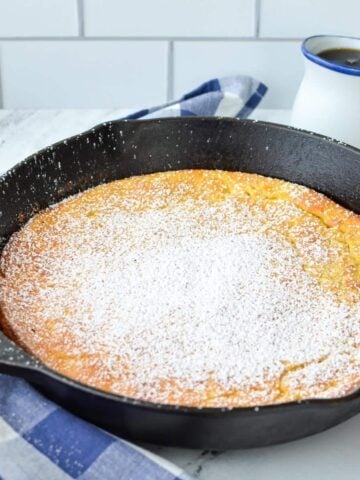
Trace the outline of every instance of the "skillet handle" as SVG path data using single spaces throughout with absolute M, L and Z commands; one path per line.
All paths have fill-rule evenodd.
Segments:
M 17 375 L 15 376 L 26 377 L 25 372 L 33 370 L 38 367 L 39 363 L 36 359 L 29 355 L 13 342 L 13 341 L 6 337 L 2 331 L 0 331 L 0 373 L 6 374 Z
M 25 351 L 11 340 L 0 330 L 0 374 L 6 374 L 18 377 L 22 379 L 30 382 L 34 385 L 40 387 L 50 384 L 55 388 L 56 385 L 64 383 L 64 378 L 48 368 Z M 70 379 L 66 382 L 69 383 Z

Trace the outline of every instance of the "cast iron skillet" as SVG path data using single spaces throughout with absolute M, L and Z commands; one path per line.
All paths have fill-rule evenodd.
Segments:
M 10 235 L 37 211 L 70 195 L 101 183 L 130 176 L 160 171 L 196 168 L 254 172 L 303 184 L 324 193 L 346 207 L 360 214 L 360 151 L 317 135 L 269 123 L 217 118 L 177 118 L 145 121 L 115 121 L 100 125 L 87 132 L 51 146 L 30 157 L 0 178 L 0 234 L 3 246 Z M 256 447 L 290 441 L 322 431 L 339 423 L 360 412 L 360 390 L 344 398 L 331 400 L 314 400 L 255 408 L 237 408 L 230 410 L 215 408 L 200 409 L 158 405 L 106 393 L 83 385 L 47 369 L 11 342 L 0 331 L 0 372 L 20 376 L 31 382 L 46 395 L 75 413 L 108 430 L 134 440 L 176 446 L 218 449 Z

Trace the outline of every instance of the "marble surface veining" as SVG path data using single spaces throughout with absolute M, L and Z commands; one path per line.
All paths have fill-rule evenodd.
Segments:
M 219 452 L 162 447 L 150 445 L 143 445 L 148 449 L 180 466 L 194 478 L 202 480 L 337 480 L 356 480 L 360 478 L 360 415 L 328 431 L 309 438 L 283 445 L 249 450 L 239 450 Z M 111 110 L 0 110 L 0 173 L 4 172 L 22 159 L 49 144 L 85 130 L 103 121 L 120 118 L 131 112 L 127 109 L 113 109 Z M 252 114 L 254 118 L 273 121 L 280 123 L 288 123 L 289 111 L 259 110 Z

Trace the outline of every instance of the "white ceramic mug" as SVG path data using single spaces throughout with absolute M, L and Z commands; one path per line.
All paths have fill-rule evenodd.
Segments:
M 360 38 L 321 35 L 307 38 L 303 43 L 301 48 L 305 59 L 305 73 L 294 102 L 291 121 L 292 125 L 326 135 L 360 148 L 360 69 L 337 64 L 318 56 L 319 53 L 329 49 L 346 48 L 360 50 Z

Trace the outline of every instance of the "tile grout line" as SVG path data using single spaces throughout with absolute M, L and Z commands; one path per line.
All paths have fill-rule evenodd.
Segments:
M 4 107 L 4 98 L 3 81 L 4 77 L 2 57 L 2 53 L 1 44 L 0 46 L 0 109 L 3 109 Z
M 0 109 L 3 109 L 4 107 L 4 98 L 3 94 L 2 75 L 2 69 L 0 69 Z
M 260 20 L 261 4 L 261 0 L 255 0 L 255 38 L 257 38 L 258 39 L 260 35 Z
M 78 36 L 83 39 L 85 35 L 84 30 L 85 32 L 84 23 L 84 5 L 83 0 L 77 0 L 77 5 L 78 25 Z
M 150 36 L 86 36 L 82 37 L 78 36 L 62 36 L 52 37 L 46 36 L 25 37 L 0 37 L 0 41 L 13 42 L 22 42 L 57 41 L 118 41 L 160 41 L 173 42 L 177 41 L 188 42 L 202 42 L 206 41 L 211 42 L 295 42 L 302 41 L 304 37 L 260 37 L 258 38 L 254 36 L 239 37 L 235 36 L 223 37 L 172 37 Z
M 168 47 L 167 68 L 167 100 L 168 102 L 172 100 L 173 100 L 174 92 L 174 43 L 172 40 L 168 42 Z

